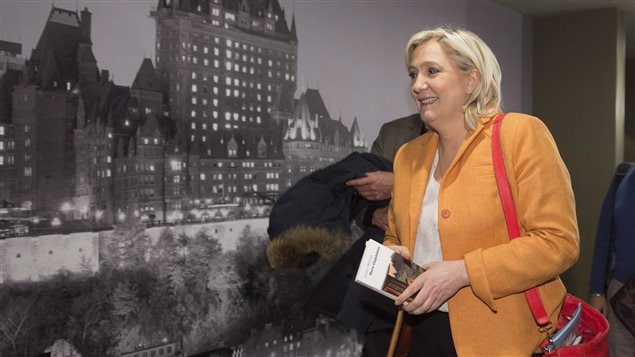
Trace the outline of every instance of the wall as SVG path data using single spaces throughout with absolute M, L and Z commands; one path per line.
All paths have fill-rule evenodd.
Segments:
M 66 234 L 56 234 L 31 237 L 21 237 L 4 239 L 0 240 L 0 284 L 10 281 L 40 281 L 53 275 L 62 270 L 77 273 L 87 272 L 94 273 L 99 270 L 100 256 L 99 247 L 105 247 L 111 240 L 113 230 L 98 232 L 85 232 Z M 254 235 L 260 237 L 265 237 L 268 220 L 264 218 L 247 219 L 213 223 L 203 223 L 184 225 L 178 225 L 171 227 L 152 227 L 145 230 L 152 244 L 156 244 L 165 229 L 173 231 L 176 236 L 183 236 L 193 237 L 200 231 L 204 231 L 217 238 L 223 251 L 232 251 L 236 249 L 237 243 L 244 228 L 249 226 Z
M 62 270 L 78 273 L 85 272 L 95 273 L 99 268 L 98 233 L 90 232 L 81 232 L 83 233 L 60 234 L 31 237 L 19 237 L 0 240 L 0 261 L 2 262 L 0 272 L 0 283 L 11 281 L 40 281 L 53 275 Z
M 624 161 L 635 162 L 635 58 L 627 58 L 626 63 L 625 98 L 626 98 L 625 105 L 626 103 L 625 114 L 625 126 Z
M 546 123 L 553 134 L 563 158 L 570 172 L 576 197 L 577 211 L 581 240 L 580 258 L 577 264 L 563 276 L 569 290 L 580 296 L 588 296 L 588 283 L 596 228 L 601 204 L 616 165 L 623 160 L 624 90 L 624 32 L 621 15 L 617 10 L 603 9 L 537 18 L 534 22 L 533 41 L 533 59 L 534 63 L 533 112 Z

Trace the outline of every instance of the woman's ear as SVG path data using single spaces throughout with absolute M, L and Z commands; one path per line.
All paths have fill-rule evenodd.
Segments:
M 467 75 L 467 81 L 466 92 L 469 96 L 473 93 L 477 86 L 480 78 L 480 73 L 475 69 L 474 69 L 469 73 Z

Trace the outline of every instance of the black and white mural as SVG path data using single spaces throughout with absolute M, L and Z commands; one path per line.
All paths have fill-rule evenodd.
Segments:
M 282 272 L 271 270 L 266 259 L 268 215 L 277 198 L 308 173 L 335 163 L 353 152 L 367 152 L 382 123 L 412 113 L 402 51 L 409 36 L 424 27 L 444 24 L 467 27 L 482 35 L 497 52 L 506 76 L 503 86 L 507 111 L 521 110 L 526 100 L 521 84 L 524 71 L 521 16 L 488 1 L 303 1 L 269 0 L 35 1 L 1 0 L 0 13 L 0 356 L 355 356 L 361 353 L 361 339 L 355 332 L 333 320 L 306 312 L 302 305 L 332 262 L 321 260 L 308 268 Z M 505 34 L 491 29 L 490 22 L 506 23 Z

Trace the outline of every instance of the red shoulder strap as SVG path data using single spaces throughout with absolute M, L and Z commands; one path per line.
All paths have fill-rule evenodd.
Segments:
M 505 114 L 500 112 L 494 119 L 492 134 L 492 158 L 495 177 L 504 214 L 508 230 L 510 240 L 520 237 L 520 228 L 508 178 L 506 173 L 500 137 L 500 127 Z M 534 318 L 541 331 L 545 331 L 550 329 L 551 325 L 538 290 L 536 287 L 524 291 L 526 297 Z

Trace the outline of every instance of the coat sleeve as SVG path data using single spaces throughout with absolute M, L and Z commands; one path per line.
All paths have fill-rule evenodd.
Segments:
M 536 118 L 522 115 L 507 117 L 502 126 L 501 137 L 506 167 L 522 232 L 522 236 L 512 241 L 500 238 L 501 244 L 468 252 L 464 257 L 472 289 L 476 296 L 493 309 L 495 299 L 518 293 L 554 279 L 575 263 L 579 253 L 579 236 L 576 217 L 574 197 L 569 174 L 560 156 L 553 138 L 544 124 Z M 506 235 L 506 229 L 502 227 L 496 231 Z
M 615 175 L 606 194 L 601 211 L 597 229 L 596 238 L 594 248 L 591 272 L 590 287 L 590 293 L 606 293 L 606 277 L 608 272 L 610 251 L 611 235 L 613 216 L 614 197 L 617 186 L 618 179 Z

